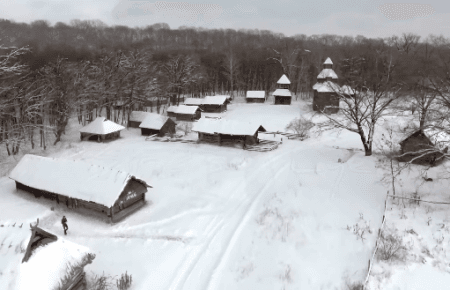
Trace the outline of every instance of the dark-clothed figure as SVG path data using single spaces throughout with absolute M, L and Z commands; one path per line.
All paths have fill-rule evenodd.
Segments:
M 67 220 L 65 216 L 64 215 L 61 221 L 64 231 L 64 234 L 67 235 L 68 226 L 67 224 Z

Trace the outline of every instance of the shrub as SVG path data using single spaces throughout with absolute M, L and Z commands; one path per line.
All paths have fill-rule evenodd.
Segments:
M 314 123 L 309 120 L 308 120 L 303 117 L 298 117 L 300 118 L 296 118 L 289 123 L 285 128 L 286 130 L 290 130 L 299 135 L 299 137 L 304 138 L 308 138 L 310 129 L 314 127 Z
M 382 231 L 380 236 L 379 245 L 377 253 L 377 256 L 380 260 L 389 261 L 395 260 L 404 261 L 406 254 L 406 248 L 403 243 L 403 240 L 401 236 L 397 234 L 397 232 L 393 230 L 386 229 Z
M 121 275 L 121 278 L 116 280 L 117 289 L 120 290 L 126 290 L 130 288 L 132 283 L 132 276 L 127 274 L 127 271 L 126 273 Z

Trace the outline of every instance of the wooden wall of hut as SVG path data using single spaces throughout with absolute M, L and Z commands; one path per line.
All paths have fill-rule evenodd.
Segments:
M 410 137 L 401 145 L 401 153 L 404 154 L 408 152 L 416 152 L 427 149 L 432 149 L 433 145 L 427 137 L 422 134 L 418 134 Z M 412 163 L 420 165 L 437 165 L 436 160 L 444 155 L 439 152 L 434 152 L 425 155 L 412 161 Z M 403 162 L 407 162 L 411 161 L 415 157 L 422 155 L 420 154 L 407 154 L 407 155 L 400 157 L 399 161 Z
M 157 134 L 159 136 L 164 136 L 164 133 L 163 133 L 159 130 L 145 128 L 141 128 L 141 135 L 146 136 L 154 135 Z
M 336 93 L 332 92 L 326 92 L 326 93 L 314 91 L 313 106 L 313 110 L 316 111 L 322 112 L 323 110 L 326 114 L 330 114 L 337 113 L 339 110 L 339 99 Z M 332 106 L 335 108 L 326 108 L 326 106 Z
M 246 102 L 249 103 L 264 103 L 265 101 L 265 99 L 263 98 L 246 98 Z
M 138 121 L 131 121 L 131 119 L 128 123 L 128 126 L 132 128 L 139 128 L 139 127 L 142 122 Z
M 202 105 L 202 107 L 203 111 L 213 113 L 218 113 L 223 112 L 227 110 L 227 105 L 225 104 L 221 105 Z
M 201 133 L 199 131 L 198 136 L 199 140 L 204 142 L 213 143 L 219 143 L 220 141 L 220 136 L 218 135 L 213 134 Z
M 280 96 L 274 96 L 275 100 L 275 104 L 284 105 L 290 105 L 291 103 L 291 101 L 292 97 Z

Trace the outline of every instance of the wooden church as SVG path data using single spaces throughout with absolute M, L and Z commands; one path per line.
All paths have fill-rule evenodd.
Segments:
M 273 94 L 273 95 L 275 99 L 275 105 L 279 104 L 284 105 L 290 105 L 291 103 L 292 95 L 291 97 L 290 86 L 291 82 L 290 81 L 284 73 L 283 76 L 278 80 L 277 84 L 277 88 Z
M 337 113 L 339 110 L 339 97 L 337 93 L 340 89 L 339 85 L 334 82 L 338 80 L 337 74 L 333 71 L 333 63 L 329 57 L 328 57 L 323 64 L 323 69 L 317 77 L 317 83 L 313 87 L 314 94 L 313 101 L 313 111 L 323 112 L 329 114 Z

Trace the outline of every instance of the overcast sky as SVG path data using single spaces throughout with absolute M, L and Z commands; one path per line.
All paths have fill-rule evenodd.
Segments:
M 20 22 L 28 22 L 44 19 L 54 24 L 59 21 L 67 23 L 72 19 L 91 20 L 100 20 L 109 25 L 145 26 L 162 22 L 168 23 L 171 28 L 182 26 L 190 26 L 210 28 L 257 29 L 264 29 L 283 33 L 289 36 L 300 34 L 310 35 L 315 34 L 363 35 L 367 37 L 383 37 L 404 32 L 412 32 L 425 36 L 431 34 L 441 34 L 450 38 L 450 0 L 430 0 L 412 4 L 407 1 L 377 0 L 243 0 L 200 0 L 180 2 L 172 1 L 124 0 L 80 0 L 76 1 L 62 0 L 0 0 L 0 17 Z

